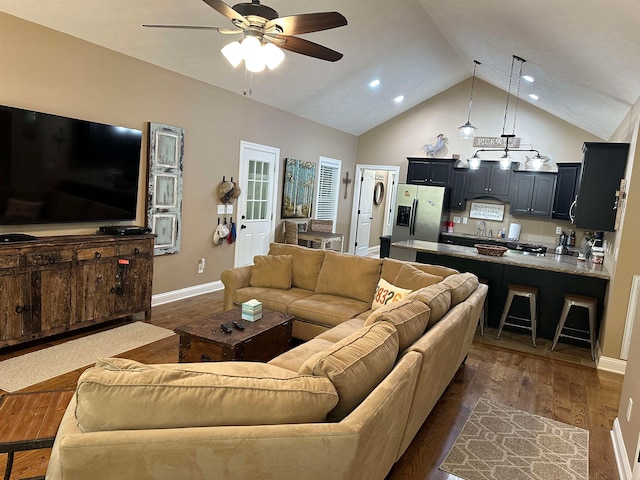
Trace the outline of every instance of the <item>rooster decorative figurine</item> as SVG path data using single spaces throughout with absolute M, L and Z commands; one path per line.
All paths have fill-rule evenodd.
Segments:
M 423 149 L 428 156 L 435 157 L 436 154 L 443 149 L 446 143 L 446 139 L 445 139 L 443 134 L 438 134 L 435 145 L 428 144 L 424 145 Z

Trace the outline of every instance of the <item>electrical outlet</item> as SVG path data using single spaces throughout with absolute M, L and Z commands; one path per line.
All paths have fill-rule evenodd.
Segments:
M 468 218 L 467 217 L 463 217 L 462 219 L 462 223 L 465 224 L 469 223 L 468 222 Z
M 233 214 L 233 205 L 229 204 L 227 205 L 226 206 L 226 214 Z
M 202 257 L 198 263 L 198 273 L 201 274 L 204 272 L 205 266 L 205 259 L 203 258 Z
M 453 219 L 454 224 L 459 224 L 461 221 L 461 217 L 457 216 L 454 216 Z
M 560 235 L 562 232 L 562 228 L 560 227 L 556 227 L 555 232 L 556 234 Z
M 217 207 L 217 211 L 218 215 L 224 215 L 225 213 L 225 205 L 218 205 Z
M 630 421 L 633 403 L 633 402 L 632 398 L 629 398 L 628 403 L 626 414 L 626 419 L 628 423 Z

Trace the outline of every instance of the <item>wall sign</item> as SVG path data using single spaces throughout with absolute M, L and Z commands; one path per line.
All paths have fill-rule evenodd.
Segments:
M 472 202 L 470 210 L 470 218 L 489 220 L 498 221 L 503 221 L 504 215 L 505 205 L 501 204 L 496 204 L 476 202 Z
M 505 138 L 501 137 L 475 137 L 473 143 L 473 147 L 490 148 L 505 148 Z M 519 148 L 521 139 L 518 137 L 509 137 L 509 148 Z

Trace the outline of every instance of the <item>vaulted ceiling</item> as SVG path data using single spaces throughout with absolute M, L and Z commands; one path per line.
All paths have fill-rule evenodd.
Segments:
M 338 11 L 348 19 L 348 26 L 299 36 L 344 53 L 344 58 L 334 64 L 289 52 L 279 69 L 250 75 L 241 67 L 233 70 L 219 50 L 236 36 L 226 36 L 214 31 L 152 29 L 141 27 L 145 23 L 201 25 L 232 27 L 230 21 L 199 0 L 0 0 L 0 11 L 34 22 L 242 95 L 248 90 L 255 100 L 354 135 L 361 134 L 471 76 L 474 58 L 482 63 L 477 70 L 478 78 L 507 91 L 512 54 L 525 58 L 524 72 L 536 78 L 533 84 L 523 83 L 520 98 L 570 123 L 607 140 L 640 95 L 640 3 L 635 0 L 506 0 L 265 0 L 265 4 L 277 10 L 281 16 L 322 11 Z M 376 77 L 382 83 L 375 89 L 369 88 L 368 83 Z M 537 93 L 539 101 L 529 100 L 528 93 Z M 392 101 L 398 94 L 405 96 L 402 103 Z

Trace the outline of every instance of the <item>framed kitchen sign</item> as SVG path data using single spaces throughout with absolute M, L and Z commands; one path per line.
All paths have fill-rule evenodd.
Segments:
M 505 205 L 501 204 L 496 204 L 477 202 L 472 202 L 470 210 L 470 218 L 487 220 L 498 221 L 503 221 L 504 215 Z
M 149 123 L 149 159 L 147 201 L 147 225 L 156 236 L 154 250 L 154 255 L 160 255 L 176 253 L 180 252 L 182 181 L 184 142 L 184 129 L 157 123 Z

